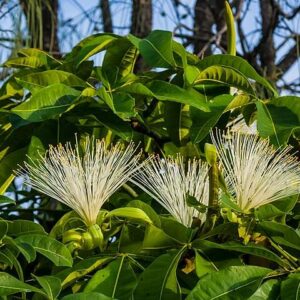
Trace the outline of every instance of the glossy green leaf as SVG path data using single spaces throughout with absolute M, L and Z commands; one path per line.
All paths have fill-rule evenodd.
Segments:
M 8 60 L 4 63 L 4 66 L 14 68 L 33 68 L 33 69 L 41 67 L 46 65 L 46 61 L 38 57 L 19 57 L 15 58 L 12 58 Z
M 17 279 L 9 274 L 2 272 L 0 272 L 0 296 L 6 296 L 18 293 L 25 292 L 32 292 L 30 291 L 41 293 L 41 291 L 40 290 L 36 288 Z
M 153 300 L 153 299 L 160 300 L 177 300 L 181 299 L 181 294 L 179 285 L 177 281 L 176 271 L 178 263 L 184 250 L 180 250 L 178 251 L 173 251 L 162 255 L 155 259 L 144 271 L 141 275 L 138 282 L 137 286 L 134 292 L 134 299 Z
M 4 194 L 4 193 L 7 189 L 13 180 L 15 176 L 14 177 L 13 171 L 17 169 L 19 164 L 20 164 L 25 160 L 27 148 L 22 148 L 10 153 L 0 160 L 0 170 L 1 168 L 0 177 L 0 194 Z
M 184 89 L 176 85 L 162 81 L 158 80 L 154 80 L 147 86 L 148 88 L 156 98 L 162 101 L 172 101 L 180 103 L 189 105 L 204 111 L 209 111 L 208 105 L 207 105 L 205 97 L 192 88 L 188 89 Z
M 44 87 L 54 84 L 58 84 L 60 83 L 70 87 L 86 87 L 87 83 L 75 75 L 71 73 L 59 70 L 48 70 L 46 71 L 33 73 L 24 75 L 16 78 L 17 82 L 25 88 L 32 92 L 34 92 Z
M 164 110 L 164 122 L 168 133 L 173 142 L 177 145 L 180 145 L 180 142 L 182 138 L 181 125 L 182 127 L 182 104 L 180 103 L 175 103 L 166 101 L 165 103 Z
M 281 287 L 280 296 L 281 294 L 281 299 L 288 300 L 299 300 L 300 296 L 300 274 L 298 273 L 294 273 L 296 274 L 290 274 L 287 279 L 282 282 Z
M 24 257 L 28 263 L 29 263 L 33 262 L 36 258 L 36 252 L 34 248 L 30 245 L 26 243 L 15 242 L 15 246 L 17 247 L 20 252 Z
M 129 223 L 127 224 L 123 224 L 120 235 L 118 243 L 118 252 L 123 253 L 138 253 L 142 250 L 143 246 L 144 234 L 144 228 L 140 226 L 137 226 Z
M 242 300 L 246 299 L 252 295 L 257 289 L 260 285 L 263 279 L 266 275 L 272 271 L 272 270 L 265 268 L 254 266 L 233 266 L 228 268 L 227 268 L 220 271 L 214 272 L 208 274 L 200 280 L 196 286 L 187 297 L 187 300 L 210 300 L 214 299 L 231 300 Z
M 111 211 L 107 214 L 107 217 L 115 217 L 128 218 L 134 221 L 145 223 L 149 223 L 152 224 L 152 220 L 149 217 L 142 209 L 134 207 L 120 207 L 122 208 L 118 208 Z
M 49 86 L 48 86 L 41 89 L 27 100 L 16 107 L 12 109 L 12 112 L 18 115 L 22 118 L 32 122 L 38 122 L 52 118 L 57 116 L 66 111 L 74 101 L 80 94 L 80 92 L 74 89 L 63 84 L 54 84 Z
M 274 241 L 279 244 L 299 250 L 300 250 L 300 236 L 299 232 L 295 230 L 291 227 L 284 224 L 281 224 L 276 222 L 266 221 L 262 221 L 264 222 L 260 222 L 257 226 L 257 230 L 264 233 Z
M 218 271 L 218 269 L 213 262 L 203 256 L 203 254 L 199 253 L 201 251 L 195 250 L 195 270 L 198 277 L 200 278 L 209 273 L 216 271 Z
M 2 195 L 0 195 L 0 204 L 15 204 L 15 201 L 12 199 L 6 196 Z
M 80 65 L 80 63 L 81 63 L 97 53 L 98 53 L 106 49 L 114 40 L 118 38 L 118 36 L 113 34 L 101 33 L 99 34 L 92 35 L 84 39 L 78 43 L 66 57 L 66 61 L 70 61 L 74 62 L 76 66 Z
M 251 65 L 244 59 L 240 57 L 224 54 L 216 54 L 218 55 L 214 55 L 206 57 L 200 61 L 197 65 L 201 70 L 203 70 L 210 66 L 214 66 L 215 65 L 235 68 L 237 70 L 241 73 L 246 77 L 254 80 L 273 92 L 273 94 L 277 97 L 278 93 L 274 88 L 266 79 L 259 75 Z
M 110 111 L 99 110 L 98 108 L 95 108 L 95 114 L 97 118 L 98 123 L 99 122 L 108 129 L 112 131 L 115 134 L 126 141 L 131 141 L 134 135 L 133 129 L 131 128 L 130 124 L 126 122 L 117 116 L 117 115 Z
M 112 42 L 111 46 L 107 50 L 104 57 L 102 65 L 102 71 L 104 71 L 109 81 L 111 86 L 115 86 L 115 85 L 121 78 L 126 76 L 132 73 L 138 54 L 137 48 L 126 38 L 121 38 Z
M 83 292 L 100 292 L 108 296 L 122 300 L 126 300 L 131 298 L 132 292 L 136 284 L 136 276 L 129 262 L 125 256 L 121 256 L 107 265 L 106 267 L 96 272 L 93 276 L 88 282 Z
M 246 92 L 250 94 L 255 95 L 255 93 L 250 83 L 247 78 L 241 73 L 237 70 L 229 67 L 221 66 L 210 66 L 200 72 L 196 79 L 195 78 L 194 84 L 201 84 L 207 82 L 216 82 L 224 84 L 230 86 L 235 87 Z
M 59 242 L 54 239 L 44 235 L 38 234 L 32 234 L 28 235 L 22 235 L 16 238 L 16 242 L 26 243 L 30 245 L 38 252 L 46 257 L 50 260 L 57 266 L 72 266 L 73 261 L 70 253 L 66 246 Z
M 161 222 L 159 217 L 158 215 L 152 207 L 144 202 L 143 202 L 139 200 L 132 200 L 126 205 L 129 207 L 133 207 L 138 208 L 145 212 L 147 215 L 151 220 L 155 226 L 159 227 L 161 226 Z
M 300 97 L 282 97 L 268 103 L 260 101 L 256 102 L 257 110 L 257 128 L 259 132 L 262 137 L 270 137 L 271 142 L 277 146 L 279 146 L 287 143 L 291 135 L 295 130 L 300 128 Z
M 43 289 L 47 295 L 49 300 L 55 300 L 60 293 L 61 289 L 61 281 L 57 277 L 51 276 L 34 276 L 33 274 L 34 277 Z
M 4 220 L 0 220 L 0 239 L 1 241 L 6 234 L 7 234 L 8 230 L 8 223 Z
M 279 299 L 280 286 L 279 281 L 275 279 L 271 279 L 263 283 L 248 300 L 268 300 Z
M 115 258 L 113 257 L 94 257 L 92 258 L 88 258 L 84 260 L 83 260 L 76 264 L 71 268 L 66 268 L 62 271 L 56 274 L 56 278 L 57 277 L 61 280 L 63 289 L 71 285 L 75 282 L 79 280 L 88 274 L 93 272 L 96 270 L 101 268 Z
M 197 249 L 203 249 L 204 247 L 214 249 L 221 249 L 230 251 L 239 252 L 245 254 L 249 254 L 255 256 L 262 257 L 268 260 L 276 262 L 279 265 L 285 267 L 287 266 L 285 262 L 278 256 L 270 250 L 266 248 L 252 243 L 248 243 L 247 245 L 243 245 L 236 242 L 229 242 L 220 244 L 205 240 L 201 239 L 196 239 L 198 240 L 193 241 L 192 245 Z
M 113 298 L 109 297 L 101 293 L 91 292 L 83 292 L 85 293 L 81 293 L 71 294 L 66 296 L 61 299 L 63 300 L 114 300 Z
M 227 107 L 234 98 L 234 97 L 228 94 L 229 95 L 222 95 L 218 96 L 211 100 L 208 104 L 210 112 L 204 112 L 200 110 L 192 108 L 190 110 L 192 121 L 192 125 L 190 131 L 191 140 L 195 143 L 197 143 L 201 141 L 208 135 L 210 131 L 215 125 L 218 121 L 224 112 Z
M 149 66 L 156 67 L 168 67 L 175 66 L 175 63 L 173 55 L 172 46 L 172 33 L 167 31 L 155 30 L 150 33 L 147 37 L 139 42 L 138 47 L 141 54 L 145 61 Z
M 20 220 L 16 219 L 18 220 L 10 221 L 8 224 L 8 235 L 10 236 L 17 237 L 22 235 L 37 234 L 46 234 L 45 230 L 44 229 L 40 224 L 27 220 Z
M 235 23 L 234 17 L 230 6 L 228 2 L 226 0 L 225 2 L 225 17 L 227 29 L 227 53 L 230 55 L 236 55 L 236 38 L 235 27 L 234 23 Z
M 143 249 L 159 249 L 170 248 L 175 247 L 180 244 L 180 242 L 170 236 L 161 229 L 156 227 L 152 225 L 150 225 L 146 227 L 145 235 L 143 243 Z

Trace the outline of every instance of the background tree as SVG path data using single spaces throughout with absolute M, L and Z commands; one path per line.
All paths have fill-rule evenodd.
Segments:
M 171 30 L 175 36 L 192 49 L 194 53 L 200 56 L 205 56 L 213 53 L 226 51 L 226 26 L 224 20 L 224 0 L 198 0 L 194 1 L 174 0 L 161 1 L 141 0 L 128 0 L 120 2 L 113 0 L 86 1 L 85 4 L 77 0 L 72 0 L 67 5 L 65 1 L 51 0 L 18 0 L 8 1 L 2 0 L 0 20 L 1 27 L 0 36 L 1 46 L 9 50 L 3 51 L 0 58 L 3 62 L 8 55 L 15 55 L 13 50 L 22 46 L 34 46 L 49 51 L 58 56 L 68 50 L 80 39 L 89 34 L 100 32 L 112 32 L 124 34 L 130 32 L 136 36 L 143 37 L 147 36 L 153 27 L 157 28 Z M 297 0 L 261 0 L 257 1 L 243 0 L 235 0 L 230 3 L 234 11 L 239 40 L 238 55 L 243 57 L 251 63 L 259 73 L 275 83 L 280 90 L 290 93 L 299 93 L 299 51 L 300 41 L 299 37 L 300 5 Z

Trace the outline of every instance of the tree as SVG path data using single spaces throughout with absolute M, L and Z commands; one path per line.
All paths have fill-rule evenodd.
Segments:
M 217 51 L 226 52 L 226 27 L 224 21 L 224 0 L 205 1 L 189 1 L 171 0 L 153 3 L 149 0 L 135 0 L 122 3 L 112 0 L 101 0 L 88 10 L 78 0 L 73 0 L 73 6 L 81 16 L 61 20 L 58 25 L 59 10 L 63 13 L 64 7 L 63 1 L 58 8 L 58 0 L 34 1 L 23 0 L 19 2 L 15 1 L 4 1 L 2 5 L 3 15 L 14 14 L 20 4 L 27 20 L 30 43 L 27 45 L 37 45 L 41 48 L 58 53 L 65 50 L 59 49 L 59 35 L 64 37 L 60 41 L 68 50 L 74 42 L 75 34 L 81 38 L 85 34 L 89 34 L 101 31 L 108 32 L 118 31 L 123 33 L 130 32 L 136 36 L 143 37 L 147 36 L 151 30 L 154 22 L 162 22 L 166 18 L 169 29 L 173 30 L 174 36 L 180 38 L 185 45 L 193 46 L 194 53 L 201 56 L 208 55 Z M 255 2 L 248 0 L 236 0 L 231 2 L 234 12 L 239 40 L 238 55 L 250 62 L 260 74 L 265 76 L 279 87 L 282 91 L 298 93 L 300 76 L 295 65 L 299 59 L 298 51 L 300 40 L 297 25 L 300 8 L 298 1 L 276 0 L 262 0 Z M 290 76 L 286 76 L 291 69 L 295 70 L 292 81 L 288 83 Z M 12 43 L 6 42 L 7 47 L 13 48 L 14 39 L 12 35 L 11 39 Z M 82 26 L 87 23 L 88 33 Z M 3 16 L 0 20 L 4 21 Z

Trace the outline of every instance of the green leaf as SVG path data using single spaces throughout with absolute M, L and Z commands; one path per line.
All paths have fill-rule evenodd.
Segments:
M 300 296 L 300 274 L 298 273 L 294 273 L 296 274 L 290 274 L 287 279 L 282 282 L 281 286 L 281 290 L 280 295 L 281 293 L 281 299 L 286 300 L 299 300 Z
M 77 44 L 67 56 L 66 58 L 66 62 L 68 62 L 73 61 L 78 68 L 79 64 L 86 60 L 97 53 L 98 53 L 108 48 L 111 43 L 116 39 L 118 38 L 118 36 L 113 34 L 101 33 L 102 34 L 98 34 L 92 35 L 84 39 Z
M 34 278 L 36 279 L 47 295 L 49 300 L 55 300 L 60 293 L 61 289 L 61 281 L 57 277 L 51 276 L 37 276 L 33 275 Z
M 273 94 L 277 97 L 278 93 L 270 83 L 263 77 L 258 74 L 255 70 L 247 61 L 240 57 L 236 56 L 220 54 L 216 54 L 218 55 L 214 55 L 206 57 L 200 61 L 196 66 L 202 70 L 206 69 L 207 67 L 216 65 L 235 68 L 237 70 L 241 73 L 246 77 L 254 80 L 273 92 Z
M 38 160 L 46 153 L 46 150 L 41 140 L 37 137 L 33 135 L 31 138 L 30 145 L 29 143 L 27 154 L 28 158 L 30 158 L 30 162 Z
M 214 272 L 208 274 L 200 280 L 196 286 L 191 292 L 186 299 L 189 300 L 210 300 L 214 299 L 231 300 L 243 300 L 249 298 L 256 290 L 265 276 L 273 270 L 265 268 L 254 266 L 233 266 L 228 268 L 227 268 L 220 271 Z
M 83 293 L 79 293 L 68 295 L 62 298 L 62 300 L 98 300 L 114 300 L 113 298 L 105 296 L 105 295 L 101 293 L 91 292 L 85 292 Z
M 158 215 L 152 207 L 144 202 L 143 202 L 139 200 L 131 200 L 127 205 L 127 207 L 133 207 L 138 208 L 145 212 L 155 226 L 159 227 L 161 226 L 161 222 L 159 217 Z
M 248 300 L 268 300 L 279 299 L 280 286 L 279 281 L 275 279 L 271 279 L 263 283 L 256 291 Z M 283 298 L 284 300 L 287 298 Z
M 14 170 L 17 169 L 18 165 L 22 163 L 25 160 L 27 148 L 22 148 L 12 152 L 11 152 L 4 157 L 0 162 L 0 170 L 1 168 L 0 177 L 0 194 L 4 194 L 4 193 L 7 189 L 13 180 L 15 176 L 13 173 Z
M 0 239 L 1 241 L 6 234 L 7 234 L 8 230 L 8 223 L 6 221 L 2 220 L 0 220 Z
M 95 257 L 91 258 L 87 258 L 81 261 L 75 265 L 71 268 L 66 268 L 62 271 L 54 275 L 60 279 L 61 279 L 62 284 L 62 288 L 64 289 L 85 276 L 88 274 L 93 272 L 98 269 L 102 267 L 115 258 L 113 257 Z
M 208 260 L 201 255 L 198 250 L 195 250 L 195 270 L 198 277 L 200 278 L 209 273 L 216 271 L 218 271 L 218 269 L 214 264 L 212 261 Z
M 0 296 L 4 297 L 10 295 L 23 292 L 29 292 L 34 291 L 32 292 L 43 293 L 38 289 L 30 285 L 25 283 L 6 273 L 2 272 L 0 272 Z
M 22 243 L 26 243 L 30 245 L 38 252 L 46 257 L 50 260 L 57 266 L 72 266 L 73 261 L 70 253 L 66 246 L 59 242 L 54 239 L 44 235 L 36 234 L 32 234 L 30 235 L 23 235 L 16 238 L 16 241 Z
M 163 231 L 163 230 L 152 225 L 150 225 L 146 227 L 146 229 L 143 244 L 143 249 L 159 249 L 170 248 L 178 246 L 180 242 L 176 240 Z
M 257 128 L 261 136 L 265 138 L 269 136 L 272 143 L 278 146 L 285 144 L 287 144 L 290 137 L 293 132 L 298 128 L 300 128 L 300 97 L 281 97 L 267 103 L 260 101 L 256 102 L 257 110 Z
M 14 242 L 16 247 L 17 247 L 20 252 L 24 257 L 27 261 L 29 263 L 33 262 L 36 258 L 36 252 L 34 248 L 30 245 L 25 243 L 20 243 Z
M 178 263 L 184 250 L 185 249 L 174 251 L 162 255 L 155 259 L 144 271 L 141 275 L 138 282 L 137 286 L 134 292 L 134 299 L 153 300 L 172 300 L 181 299 L 181 294 L 179 285 L 178 285 L 176 273 Z
M 32 92 L 39 90 L 44 87 L 54 84 L 58 84 L 60 83 L 72 87 L 86 87 L 87 83 L 75 75 L 71 73 L 59 70 L 48 70 L 46 71 L 28 74 L 16 78 L 17 82 L 25 88 Z
M 226 0 L 225 2 L 225 17 L 227 29 L 226 36 L 227 34 L 227 53 L 230 55 L 236 55 L 236 36 L 234 22 L 235 22 L 233 14 L 230 6 Z
M 229 208 L 233 210 L 238 212 L 243 213 L 243 212 L 239 206 L 237 204 L 231 197 L 230 195 L 223 193 L 220 198 L 221 206 L 224 207 Z
M 130 264 L 127 260 L 125 256 L 121 256 L 107 265 L 106 267 L 96 272 L 93 276 L 88 282 L 83 292 L 100 292 L 108 296 L 122 300 L 126 300 L 131 298 L 132 292 L 136 284 L 136 276 Z
M 129 124 L 117 116 L 117 115 L 110 111 L 99 110 L 98 108 L 95 108 L 95 112 L 94 112 L 97 118 L 98 123 L 99 122 L 108 129 L 112 131 L 115 134 L 124 140 L 129 142 L 133 138 L 134 134 L 133 130 Z
M 200 72 L 196 79 L 195 78 L 194 84 L 202 84 L 210 82 L 216 82 L 231 86 L 247 92 L 250 94 L 255 95 L 255 93 L 250 83 L 247 78 L 241 73 L 237 70 L 230 67 L 220 66 L 210 66 Z
M 118 208 L 111 211 L 107 214 L 107 218 L 110 217 L 117 217 L 128 218 L 134 221 L 152 224 L 152 220 L 149 217 L 142 209 L 134 207 L 120 207 L 122 208 Z
M 46 65 L 46 62 L 42 59 L 38 57 L 19 57 L 15 58 L 12 58 L 8 60 L 4 63 L 4 66 L 11 68 L 31 68 L 35 69 Z
M 182 114 L 182 104 L 180 103 L 175 103 L 167 101 L 166 100 L 164 107 L 164 123 L 166 127 L 168 133 L 173 142 L 177 145 L 180 145 L 180 143 L 182 136 L 181 128 L 182 124 L 181 125 L 182 118 L 181 120 Z
M 184 89 L 176 85 L 163 81 L 157 80 L 153 80 L 147 87 L 156 98 L 162 101 L 172 101 L 180 103 L 189 105 L 204 111 L 209 111 L 208 105 L 207 105 L 205 96 L 199 93 L 195 90 L 191 88 L 187 89 Z
M 8 235 L 10 236 L 17 237 L 22 235 L 37 234 L 46 234 L 45 230 L 44 229 L 40 224 L 27 220 L 13 220 L 15 221 L 10 221 L 8 224 Z
M 174 219 L 169 217 L 165 217 L 161 216 L 161 227 L 164 231 L 166 233 L 174 239 L 182 243 L 189 243 L 192 236 L 192 229 L 185 226 L 179 222 Z
M 279 265 L 284 267 L 288 266 L 286 264 L 281 258 L 271 251 L 264 247 L 249 243 L 247 245 L 243 245 L 236 242 L 229 242 L 220 244 L 205 240 L 201 239 L 196 239 L 198 240 L 193 241 L 192 245 L 197 249 L 203 249 L 203 247 L 205 247 L 213 249 L 220 249 L 248 254 L 255 256 L 262 257 L 268 260 L 276 262 Z
M 12 199 L 6 196 L 2 195 L 0 195 L 0 204 L 15 204 L 15 201 Z
M 33 122 L 38 122 L 53 118 L 59 115 L 67 110 L 74 101 L 80 94 L 80 92 L 63 84 L 55 84 L 48 86 L 41 89 L 33 95 L 26 101 L 15 107 L 11 111 L 19 116 L 24 119 Z
M 155 30 L 150 33 L 147 37 L 139 42 L 138 46 L 139 50 L 145 61 L 149 66 L 156 67 L 170 67 L 175 66 L 175 61 L 173 56 L 172 45 L 172 33 L 167 31 Z
M 226 108 L 234 98 L 233 96 L 224 94 L 226 95 L 220 95 L 209 101 L 208 105 L 211 112 L 204 112 L 200 110 L 192 108 L 190 110 L 192 121 L 192 125 L 190 131 L 191 140 L 195 143 L 197 143 L 201 141 L 208 135 L 210 131 L 215 125 L 218 121 L 222 115 Z
M 287 225 L 269 221 L 265 221 L 258 223 L 257 228 L 257 230 L 264 233 L 265 234 L 278 244 L 293 248 L 299 250 L 300 250 L 300 236 L 298 232 L 291 227 L 287 226 Z
M 140 226 L 133 225 L 133 224 L 128 223 L 123 225 L 121 228 L 121 233 L 118 242 L 118 252 L 123 253 L 139 253 L 142 248 L 143 244 L 144 236 L 144 228 Z
M 102 65 L 102 70 L 106 75 L 109 82 L 111 86 L 115 86 L 116 83 L 123 77 L 125 77 L 133 72 L 133 70 L 138 54 L 137 48 L 126 38 L 121 38 L 112 42 L 111 46 L 107 50 L 104 57 Z

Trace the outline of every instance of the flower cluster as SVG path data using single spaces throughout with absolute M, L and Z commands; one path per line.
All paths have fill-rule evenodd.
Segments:
M 199 211 L 187 204 L 187 196 L 193 196 L 201 203 L 208 206 L 208 165 L 205 163 L 195 159 L 188 161 L 186 170 L 182 157 L 179 154 L 175 159 L 173 158 L 160 159 L 157 157 L 150 158 L 149 162 L 142 167 L 141 171 L 136 174 L 132 181 L 150 195 L 157 201 L 178 221 L 186 226 L 191 226 L 194 216 L 204 221 L 205 219 L 205 214 L 200 214 Z
M 113 193 L 129 180 L 145 191 L 157 201 L 178 221 L 186 226 L 191 226 L 194 217 L 204 221 L 207 216 L 187 204 L 187 196 L 193 196 L 202 204 L 207 206 L 209 201 L 209 184 L 208 180 L 209 164 L 196 159 L 190 160 L 185 164 L 182 156 L 161 159 L 154 155 L 141 164 L 139 162 L 140 154 L 136 154 L 136 148 L 132 142 L 125 148 L 120 144 L 108 148 L 104 141 L 86 138 L 82 152 L 77 141 L 74 150 L 68 142 L 65 146 L 50 147 L 48 153 L 35 162 L 25 163 L 25 167 L 18 172 L 19 176 L 29 173 L 29 179 L 26 183 L 37 190 L 65 204 L 78 213 L 88 226 L 95 224 L 100 209 Z M 300 165 L 296 157 L 289 154 L 290 146 L 275 151 L 267 140 L 263 140 L 252 134 L 244 134 L 236 132 L 223 134 L 219 132 L 212 135 L 212 140 L 217 149 L 221 167 L 229 192 L 240 208 L 245 212 L 257 207 L 300 192 Z
M 47 155 L 34 162 L 25 163 L 25 167 L 18 171 L 19 175 L 25 175 L 28 171 L 29 175 L 29 180 L 25 183 L 31 186 L 38 191 L 43 193 L 63 203 L 73 209 L 84 220 L 87 225 L 95 224 L 99 211 L 103 205 L 114 192 L 124 184 L 139 167 L 138 162 L 141 154 L 135 155 L 136 148 L 132 142 L 123 150 L 123 146 L 120 143 L 108 149 L 104 141 L 96 140 L 87 137 L 84 142 L 83 148 L 81 153 L 80 145 L 77 141 L 74 150 L 68 142 L 65 146 L 50 147 Z

